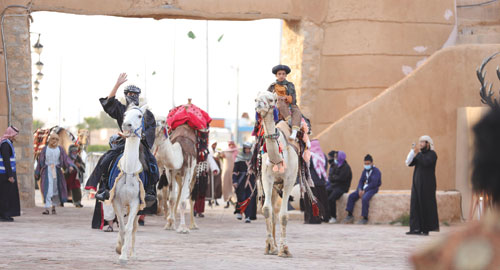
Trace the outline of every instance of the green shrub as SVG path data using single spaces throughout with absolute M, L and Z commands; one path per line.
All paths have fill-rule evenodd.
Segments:
M 111 148 L 107 145 L 90 145 L 87 147 L 87 151 L 88 153 L 93 152 L 104 152 L 109 150 Z
M 395 220 L 389 223 L 392 225 L 399 223 L 403 226 L 409 226 L 409 223 L 410 217 L 408 213 L 405 213 L 403 214 Z

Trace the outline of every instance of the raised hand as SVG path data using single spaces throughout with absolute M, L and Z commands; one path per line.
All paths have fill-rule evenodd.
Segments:
M 127 74 L 125 73 L 121 73 L 118 78 L 116 84 L 118 86 L 119 86 L 126 82 L 127 80 Z

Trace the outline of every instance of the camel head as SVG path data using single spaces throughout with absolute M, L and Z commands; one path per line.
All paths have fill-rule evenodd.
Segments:
M 155 131 L 155 138 L 168 138 L 168 127 L 166 121 L 164 123 L 162 120 L 162 124 L 157 125 Z
M 125 113 L 123 122 L 122 127 L 123 132 L 126 137 L 136 136 L 140 138 L 145 127 L 144 124 L 144 116 L 147 106 L 147 105 L 140 107 L 134 105 L 130 105 Z
M 266 115 L 267 113 L 271 113 L 272 116 L 272 114 L 277 102 L 277 95 L 273 93 L 267 91 L 263 92 L 260 92 L 255 100 L 255 108 L 256 112 L 262 115 Z

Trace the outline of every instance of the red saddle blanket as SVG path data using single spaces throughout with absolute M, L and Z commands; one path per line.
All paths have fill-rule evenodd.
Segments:
M 204 111 L 198 107 L 192 104 L 188 104 L 186 105 L 182 105 L 175 108 L 170 111 L 167 117 L 167 124 L 170 129 L 175 130 L 179 126 L 184 124 L 188 124 L 192 128 L 196 130 L 206 129 L 212 120 L 208 114 Z

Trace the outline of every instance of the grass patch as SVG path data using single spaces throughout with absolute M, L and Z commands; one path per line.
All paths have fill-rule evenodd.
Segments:
M 402 215 L 395 220 L 389 223 L 392 225 L 399 223 L 400 224 L 403 226 L 409 226 L 409 223 L 410 217 L 408 213 L 406 213 Z
M 109 150 L 111 148 L 107 145 L 90 145 L 87 147 L 87 151 L 88 153 L 93 152 L 105 152 Z

